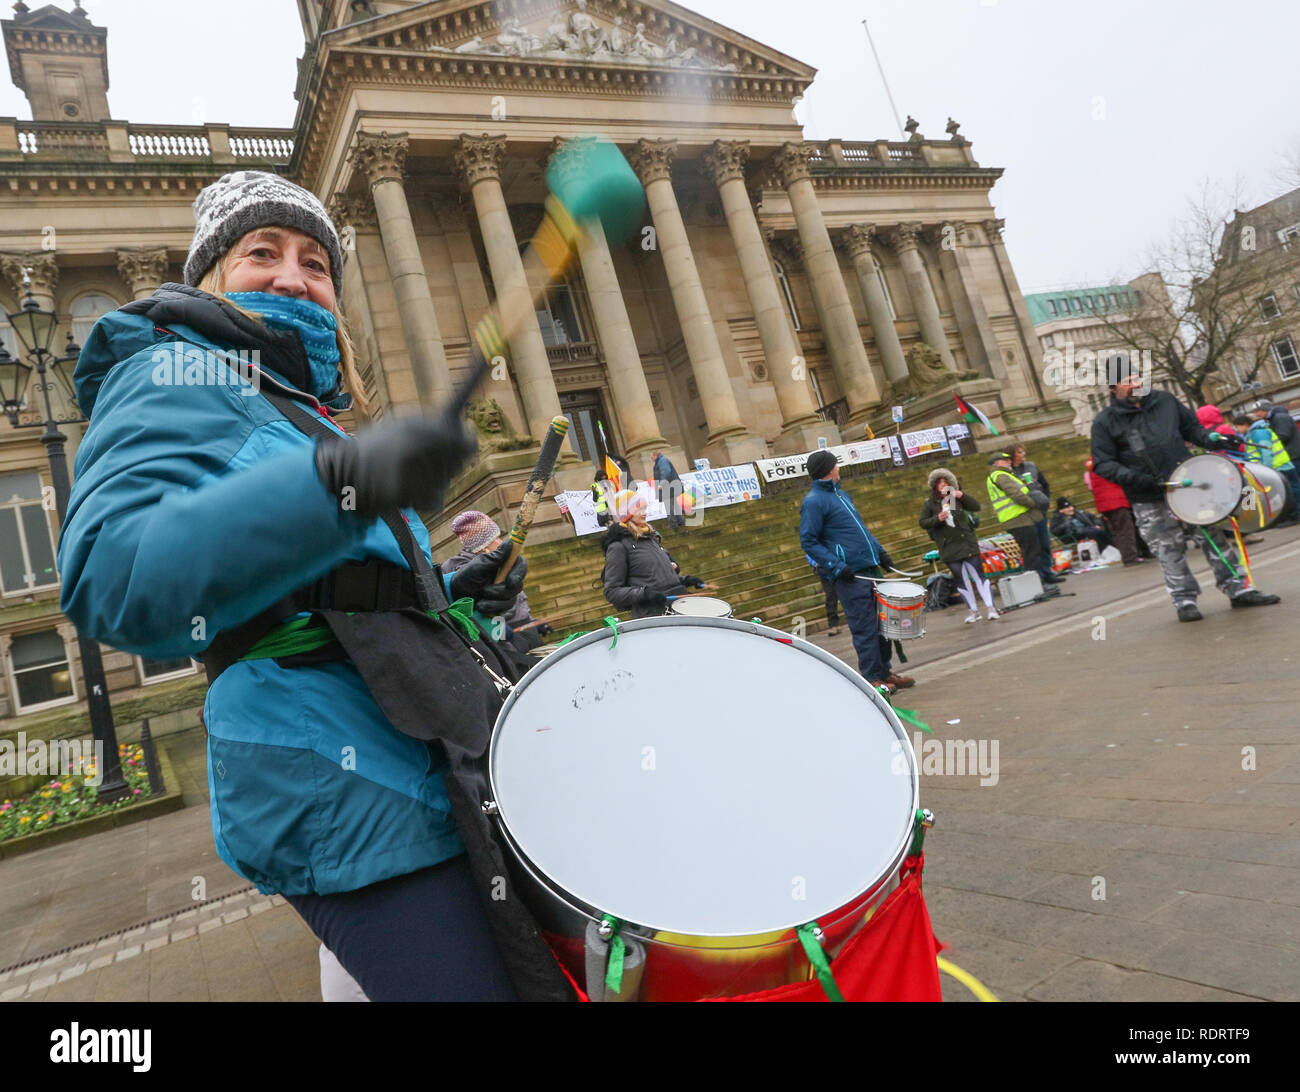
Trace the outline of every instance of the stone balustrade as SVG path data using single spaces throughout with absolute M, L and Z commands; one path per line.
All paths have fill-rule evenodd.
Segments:
M 191 126 L 136 125 L 124 122 L 77 123 L 21 121 L 11 118 L 0 118 L 0 160 L 48 164 L 57 161 L 96 162 L 169 162 L 231 164 L 238 162 L 287 164 L 293 153 L 292 129 L 236 127 L 218 124 Z

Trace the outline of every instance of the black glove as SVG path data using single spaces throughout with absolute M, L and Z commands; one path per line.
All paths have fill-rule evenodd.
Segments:
M 644 604 L 659 607 L 665 607 L 668 601 L 666 594 L 647 587 L 643 589 L 640 595 L 640 602 Z
M 700 578 L 688 575 L 682 578 L 682 581 L 685 586 L 695 588 L 705 588 L 706 582 Z
M 522 588 L 528 565 L 521 554 L 503 582 L 496 583 L 496 574 L 509 555 L 512 544 L 507 538 L 493 551 L 477 556 L 452 576 L 448 592 L 453 600 L 465 597 L 473 598 L 475 611 L 486 617 L 504 614 L 513 606 Z
M 880 566 L 885 569 L 889 569 L 893 567 L 892 557 L 882 549 L 880 553 Z
M 536 633 L 541 637 L 545 637 L 554 632 L 554 627 L 547 623 L 541 623 L 536 629 Z
M 339 498 L 343 508 L 368 517 L 403 506 L 439 510 L 449 481 L 477 450 L 477 441 L 459 419 L 423 416 L 399 418 L 361 431 L 354 439 L 324 438 L 318 441 L 315 454 L 316 472 L 327 490 Z

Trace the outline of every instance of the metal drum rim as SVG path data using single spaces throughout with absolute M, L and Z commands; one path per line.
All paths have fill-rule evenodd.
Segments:
M 871 700 L 902 744 L 901 753 L 907 756 L 911 775 L 911 817 L 919 810 L 919 768 L 908 732 L 890 704 L 853 669 L 815 644 L 760 624 L 733 618 L 704 618 L 666 615 L 629 621 L 618 624 L 618 634 L 666 626 L 700 626 L 735 630 L 788 644 L 836 671 Z M 576 637 L 545 658 L 515 685 L 496 717 L 487 750 L 487 778 L 492 802 L 496 808 L 495 820 L 514 858 L 566 907 L 587 920 L 599 923 L 602 919 L 601 908 L 589 904 L 540 871 L 526 855 L 511 829 L 497 789 L 493 757 L 503 725 L 519 697 L 540 674 L 574 651 L 615 638 L 608 627 Z M 775 924 L 761 933 L 691 932 L 692 937 L 730 939 L 792 929 L 813 920 L 829 922 L 842 920 L 899 871 L 912 842 L 913 830 L 911 822 L 905 824 L 901 840 L 886 869 L 859 888 L 848 901 L 787 925 Z M 654 932 L 675 931 L 668 928 L 624 919 L 628 925 Z M 645 937 L 653 943 L 671 944 Z
M 1178 464 L 1171 473 L 1170 479 L 1186 477 L 1188 475 L 1180 473 L 1185 466 L 1196 461 L 1210 459 L 1217 460 L 1230 465 L 1237 475 L 1238 481 L 1237 500 L 1226 514 L 1204 523 L 1189 519 L 1178 513 L 1170 502 L 1170 497 L 1175 489 L 1182 487 L 1166 485 L 1165 503 L 1174 517 L 1184 523 L 1194 526 L 1208 527 L 1225 521 L 1230 517 L 1236 514 L 1246 482 L 1240 467 L 1236 461 L 1224 455 L 1208 452 L 1188 457 Z

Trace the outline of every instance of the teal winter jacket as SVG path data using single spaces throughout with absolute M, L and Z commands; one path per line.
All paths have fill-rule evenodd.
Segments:
M 260 382 L 325 413 L 310 395 L 307 364 L 296 334 L 278 333 L 238 315 L 228 304 L 195 289 L 167 284 L 153 296 L 102 317 L 92 330 L 74 373 L 78 402 L 90 422 L 76 455 L 74 484 L 58 551 L 63 610 L 85 636 L 150 658 L 200 657 L 218 632 L 241 623 L 347 561 L 377 558 L 406 567 L 396 539 L 382 521 L 345 512 L 316 476 L 313 439 L 301 432 L 213 352 L 252 346 L 260 351 Z M 270 658 L 235 662 L 209 687 L 204 705 L 213 834 L 220 858 L 265 893 L 339 893 L 439 863 L 462 852 L 443 784 L 442 750 L 398 732 L 383 715 L 350 660 L 284 669 Z M 413 510 L 404 513 L 421 549 L 429 555 L 427 530 Z

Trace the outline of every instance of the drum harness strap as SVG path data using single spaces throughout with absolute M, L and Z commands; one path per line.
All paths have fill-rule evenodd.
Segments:
M 440 610 L 434 588 L 439 579 L 417 545 L 404 515 L 396 511 L 381 516 L 401 549 L 409 569 L 380 559 L 346 563 L 318 580 L 295 591 L 246 622 L 219 633 L 202 655 L 209 684 L 233 663 L 246 660 L 295 658 L 287 666 L 347 658 L 329 626 L 313 615 L 295 618 L 300 612 L 335 609 L 351 614 L 361 611 L 386 611 L 414 607 L 448 625 L 469 642 L 479 639 L 480 629 L 471 599 L 462 597 Z M 265 390 L 261 392 L 301 431 L 312 437 L 339 435 L 316 416 L 291 399 Z M 475 648 L 468 649 L 500 688 L 510 685 L 490 670 Z

